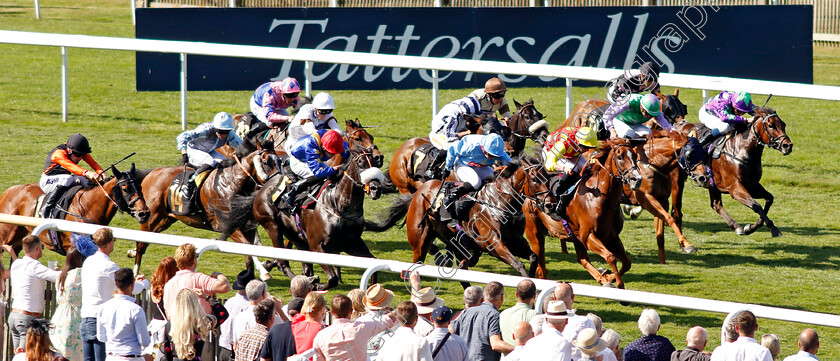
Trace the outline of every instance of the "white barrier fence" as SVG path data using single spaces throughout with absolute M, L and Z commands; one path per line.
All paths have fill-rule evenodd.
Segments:
M 375 272 L 400 273 L 405 270 L 417 270 L 422 277 L 440 280 L 462 281 L 487 284 L 492 281 L 498 281 L 506 287 L 516 287 L 523 277 L 417 264 L 381 259 L 375 259 L 251 245 L 181 236 L 146 232 L 121 228 L 111 227 L 116 238 L 137 242 L 175 246 L 187 243 L 193 243 L 200 254 L 207 251 L 216 251 L 221 253 L 263 257 L 362 269 L 366 270 L 361 279 L 360 288 L 367 289 L 369 277 Z M 721 313 L 728 313 L 746 309 L 751 311 L 758 317 L 777 320 L 833 327 L 840 327 L 840 316 L 836 315 L 757 305 L 637 291 L 617 289 L 583 284 L 572 284 L 575 295 L 643 304 Z M 0 223 L 16 224 L 34 228 L 31 234 L 36 234 L 49 229 L 87 234 L 91 234 L 105 226 L 60 220 L 46 219 L 4 214 L 0 214 Z M 556 282 L 550 280 L 534 279 L 537 289 L 542 290 L 537 300 L 536 310 L 542 310 L 541 305 L 548 293 L 552 291 Z
M 305 62 L 305 86 L 307 95 L 311 94 L 311 71 L 313 62 L 430 70 L 432 79 L 432 116 L 438 111 L 438 80 L 440 71 L 468 72 L 494 74 L 511 74 L 566 79 L 566 118 L 573 107 L 572 88 L 573 80 L 586 80 L 606 82 L 618 76 L 622 70 L 602 68 L 459 59 L 337 51 L 180 41 L 141 39 L 13 31 L 0 30 L 0 43 L 61 47 L 62 56 L 62 76 L 63 122 L 68 118 L 67 48 L 77 48 L 172 53 L 180 54 L 181 64 L 180 82 L 181 86 L 181 112 L 182 130 L 187 128 L 187 55 L 203 55 L 299 61 Z M 664 86 L 703 89 L 704 101 L 708 95 L 707 90 L 736 90 L 759 94 L 826 100 L 840 100 L 840 87 L 735 78 L 663 73 L 659 81 Z

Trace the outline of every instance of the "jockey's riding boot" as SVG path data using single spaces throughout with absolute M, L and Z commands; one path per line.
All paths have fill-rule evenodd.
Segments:
M 290 185 L 285 194 L 281 195 L 281 200 L 286 204 L 288 209 L 291 209 L 293 214 L 296 211 L 295 206 L 295 199 L 298 193 L 302 190 L 304 190 L 321 179 L 316 176 L 311 176 L 300 180 Z
M 721 134 L 718 129 L 711 129 L 711 131 L 698 140 L 701 145 L 705 147 L 706 146 L 710 143 L 712 142 Z
M 444 207 L 449 216 L 447 227 L 454 228 L 457 223 L 457 219 L 454 218 L 458 216 L 455 205 L 458 200 L 465 195 L 475 190 L 472 184 L 463 182 L 455 182 L 448 190 L 443 202 L 443 206 Z M 443 219 L 443 214 L 440 221 L 448 221 Z
M 441 166 L 446 159 L 447 153 L 445 150 L 439 150 L 434 161 L 430 165 L 426 171 L 425 177 L 428 179 L 438 179 L 442 172 Z
M 214 165 L 204 164 L 197 169 L 188 182 L 185 186 L 182 186 L 182 199 L 191 200 L 195 194 L 195 190 L 200 188 L 201 185 L 206 178 L 213 169 Z
M 62 186 L 57 186 L 54 190 L 45 196 L 43 207 L 42 205 L 40 216 L 45 219 L 47 218 L 51 218 L 54 209 L 56 205 L 59 200 L 64 194 L 68 187 Z

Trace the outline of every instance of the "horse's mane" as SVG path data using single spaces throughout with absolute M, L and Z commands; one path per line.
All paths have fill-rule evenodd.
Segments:
M 776 112 L 776 110 L 772 108 L 768 107 L 760 107 L 756 106 L 754 109 L 754 111 L 758 113 L 768 114 L 775 114 Z
M 135 170 L 135 180 L 138 184 L 142 184 L 142 183 L 145 178 L 150 172 L 154 170 L 155 169 L 138 169 L 140 170 Z

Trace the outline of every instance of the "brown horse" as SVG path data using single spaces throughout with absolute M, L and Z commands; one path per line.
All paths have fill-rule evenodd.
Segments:
M 382 161 L 382 155 L 373 142 L 373 138 L 358 121 L 347 120 L 345 138 L 351 149 L 351 158 L 341 166 L 337 174 L 322 190 L 313 207 L 302 209 L 298 215 L 290 215 L 278 210 L 275 206 L 271 198 L 283 177 L 278 177 L 269 182 L 252 196 L 238 199 L 230 217 L 234 219 L 244 220 L 251 216 L 266 230 L 275 247 L 281 248 L 293 245 L 302 250 L 335 253 L 345 252 L 351 255 L 366 257 L 374 257 L 361 237 L 364 221 L 363 204 L 366 193 L 376 200 L 381 193 L 382 172 L 378 169 Z M 322 265 L 328 279 L 327 284 L 315 283 L 316 288 L 321 290 L 335 287 L 340 282 L 340 274 L 334 266 Z M 273 266 L 277 266 L 290 278 L 295 276 L 287 261 L 275 260 L 266 263 L 269 269 Z M 304 274 L 310 277 L 313 273 L 311 264 L 304 264 Z M 283 240 L 284 235 L 292 244 L 286 244 Z M 366 184 L 363 178 L 374 178 Z
M 523 151 L 526 143 L 526 139 L 531 139 L 537 142 L 543 142 L 548 133 L 547 122 L 542 120 L 544 116 L 535 108 L 533 98 L 523 104 L 518 103 L 514 100 L 517 110 L 512 116 L 508 123 L 510 133 L 505 140 L 505 150 L 514 158 Z M 424 183 L 423 179 L 414 179 L 411 161 L 413 153 L 421 146 L 430 143 L 428 136 L 408 139 L 398 148 L 389 166 L 388 176 L 393 184 L 401 194 L 412 194 Z M 449 180 L 455 180 L 451 176 Z
M 66 220 L 104 225 L 108 225 L 118 210 L 131 214 L 141 223 L 146 221 L 150 214 L 142 192 L 135 179 L 135 168 L 133 163 L 128 172 L 121 172 L 111 165 L 114 177 L 89 189 L 83 189 L 75 194 L 71 203 L 66 212 Z M 43 193 L 38 184 L 26 184 L 10 187 L 0 197 L 0 213 L 29 216 L 35 216 L 37 199 Z M 32 228 L 10 224 L 0 224 L 0 242 L 11 245 L 16 252 L 20 251 L 22 246 L 21 241 Z M 39 236 L 44 247 L 63 255 L 72 247 L 69 233 L 58 233 L 61 241 L 61 250 L 54 245 L 45 232 Z
M 625 288 L 621 276 L 630 269 L 631 262 L 619 237 L 624 219 L 618 206 L 620 202 L 624 182 L 637 189 L 642 180 L 632 148 L 622 140 L 602 141 L 602 149 L 610 149 L 591 153 L 590 164 L 582 171 L 585 173 L 566 209 L 568 216 L 567 222 L 573 238 L 578 260 L 585 269 L 601 284 L 609 284 L 615 282 L 616 287 Z M 550 213 L 545 211 L 551 201 L 547 194 L 546 181 L 529 183 L 524 189 L 528 198 L 522 209 L 525 215 L 526 223 L 525 234 L 531 244 L 543 244 L 546 233 L 566 239 L 568 234 L 562 221 L 554 219 Z M 594 252 L 603 258 L 612 268 L 612 273 L 600 273 L 589 261 L 588 251 Z M 531 172 L 544 172 L 541 166 L 531 167 Z M 538 181 L 547 175 L 530 177 Z M 617 260 L 622 262 L 621 268 L 617 269 Z
M 228 159 L 222 162 L 209 174 L 198 192 L 202 211 L 192 215 L 177 215 L 170 213 L 172 202 L 167 196 L 174 178 L 185 172 L 186 166 L 164 167 L 143 171 L 141 184 L 144 192 L 147 196 L 149 208 L 151 212 L 149 219 L 141 224 L 141 230 L 158 233 L 164 231 L 178 220 L 191 227 L 212 230 L 220 233 L 219 240 L 225 240 L 229 237 L 241 243 L 253 243 L 256 236 L 256 228 L 244 229 L 240 227 L 234 227 L 226 216 L 230 209 L 230 203 L 235 195 L 248 195 L 279 173 L 279 161 L 269 141 L 258 146 L 256 152 L 246 147 L 240 147 L 233 159 Z M 138 242 L 135 250 L 130 250 L 128 255 L 135 258 L 135 269 L 139 268 L 148 244 Z
M 793 151 L 793 143 L 785 132 L 786 126 L 774 109 L 761 107 L 755 110 L 756 114 L 744 130 L 740 131 L 725 141 L 720 157 L 711 161 L 714 186 L 709 188 L 710 205 L 738 235 L 750 234 L 766 223 L 773 237 L 778 237 L 783 234 L 768 217 L 767 214 L 774 200 L 773 196 L 759 183 L 762 175 L 761 157 L 765 146 L 779 151 L 785 156 Z M 723 209 L 721 193 L 727 193 L 759 215 L 759 219 L 754 223 L 742 227 Z M 678 126 L 681 132 L 688 133 L 698 124 L 684 123 Z M 763 209 L 754 199 L 766 199 Z

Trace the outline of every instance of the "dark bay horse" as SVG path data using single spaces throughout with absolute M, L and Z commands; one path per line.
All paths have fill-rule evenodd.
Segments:
M 133 163 L 128 172 L 120 172 L 116 167 L 111 166 L 114 176 L 102 183 L 91 181 L 94 185 L 91 189 L 77 191 L 67 211 L 66 220 L 104 225 L 108 225 L 118 210 L 131 214 L 141 223 L 148 219 L 150 212 L 140 187 L 135 181 L 135 168 Z M 29 216 L 35 216 L 35 209 L 38 197 L 43 194 L 38 184 L 25 184 L 11 187 L 0 196 L 0 213 Z M 33 228 L 0 223 L 0 242 L 11 245 L 16 252 L 20 251 L 22 246 L 21 241 Z M 62 249 L 56 249 L 45 232 L 39 236 L 44 247 L 63 255 Z M 59 236 L 64 252 L 68 251 L 72 245 L 69 234 L 61 232 Z
M 744 129 L 736 133 L 725 141 L 720 158 L 711 160 L 711 167 L 714 186 L 709 188 L 710 205 L 738 235 L 750 234 L 766 223 L 773 237 L 778 237 L 783 234 L 768 217 L 767 214 L 774 200 L 773 196 L 759 183 L 762 175 L 761 157 L 766 146 L 779 151 L 785 156 L 793 151 L 793 143 L 786 133 L 786 125 L 773 108 L 760 107 L 755 109 L 756 115 Z M 742 227 L 723 208 L 721 193 L 727 193 L 759 215 L 759 219 L 753 224 L 748 224 Z M 683 123 L 678 128 L 685 133 L 690 132 L 697 124 Z M 763 209 L 755 199 L 766 199 Z
M 568 216 L 568 225 L 572 233 L 579 263 L 601 284 L 608 284 L 614 282 L 617 287 L 625 288 L 621 276 L 630 269 L 631 263 L 619 236 L 623 226 L 624 218 L 618 206 L 620 202 L 624 182 L 635 188 L 641 183 L 641 177 L 632 148 L 621 139 L 602 142 L 601 150 L 591 153 L 591 161 L 583 171 L 584 175 L 569 204 L 566 209 Z M 552 200 L 546 194 L 545 182 L 534 182 L 524 187 L 528 200 L 523 206 L 526 222 L 525 234 L 531 243 L 544 244 L 544 239 L 547 233 L 564 239 L 569 237 L 564 224 L 543 210 Z M 602 257 L 611 267 L 612 273 L 601 273 L 589 261 L 588 251 L 592 251 Z M 533 167 L 531 171 L 542 172 L 541 166 Z M 621 268 L 617 268 L 617 260 L 621 262 Z M 535 176 L 531 179 L 542 179 Z
M 518 103 L 514 100 L 517 110 L 512 116 L 508 124 L 511 133 L 505 140 L 505 150 L 514 158 L 524 150 L 526 143 L 526 139 L 531 139 L 537 142 L 543 142 L 549 133 L 547 122 L 543 121 L 544 116 L 535 108 L 533 98 L 523 104 Z M 414 179 L 411 161 L 413 153 L 421 146 L 430 143 L 429 137 L 420 137 L 407 140 L 398 148 L 389 166 L 388 174 L 391 181 L 401 194 L 413 194 L 423 183 L 423 179 Z
M 147 199 L 151 215 L 147 221 L 141 224 L 141 230 L 158 233 L 164 231 L 178 220 L 191 227 L 216 231 L 220 233 L 219 240 L 226 240 L 230 237 L 241 243 L 253 243 L 256 236 L 256 228 L 244 229 L 233 226 L 226 215 L 230 208 L 230 203 L 235 195 L 249 195 L 261 185 L 279 173 L 279 160 L 269 141 L 259 145 L 256 151 L 245 147 L 239 148 L 234 158 L 223 161 L 209 174 L 198 192 L 202 212 L 192 215 L 176 215 L 171 213 L 171 200 L 166 196 L 174 178 L 185 172 L 185 166 L 165 167 L 142 171 L 142 187 Z M 135 257 L 135 269 L 139 268 L 148 244 L 138 242 L 136 248 L 129 251 L 129 257 Z
M 351 158 L 345 161 L 335 177 L 322 190 L 313 207 L 301 209 L 299 215 L 288 215 L 275 207 L 271 197 L 283 177 L 273 179 L 251 197 L 239 199 L 232 213 L 232 218 L 241 220 L 252 216 L 268 233 L 274 246 L 280 248 L 293 245 L 299 249 L 320 252 L 336 253 L 345 252 L 351 255 L 365 257 L 374 257 L 361 237 L 364 220 L 363 204 L 366 193 L 376 200 L 380 196 L 383 177 L 381 170 L 382 155 L 373 142 L 373 138 L 358 121 L 347 121 L 346 126 L 345 139 L 351 147 Z M 327 283 L 315 283 L 316 288 L 320 290 L 336 287 L 340 280 L 340 275 L 335 267 L 322 265 L 328 279 Z M 267 266 L 277 266 L 290 278 L 296 276 L 285 260 L 273 260 Z M 312 277 L 312 264 L 304 264 L 304 274 Z M 287 244 L 282 240 L 285 236 L 292 244 Z

